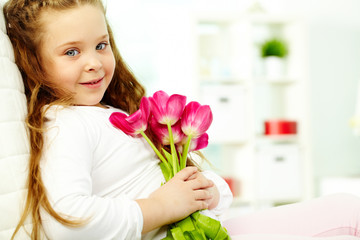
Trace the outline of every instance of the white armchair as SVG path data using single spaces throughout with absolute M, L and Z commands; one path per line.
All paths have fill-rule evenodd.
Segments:
M 2 9 L 0 15 L 0 86 L 0 174 L 1 178 L 0 183 L 0 239 L 10 239 L 19 219 L 22 207 L 24 203 L 23 198 L 26 193 L 27 161 L 29 154 L 29 146 L 26 133 L 26 128 L 24 120 L 26 113 L 26 100 L 21 75 L 17 67 L 14 62 L 14 56 L 11 44 L 6 32 L 5 24 Z M 21 229 L 16 239 L 28 239 L 24 229 Z M 31 227 L 31 222 L 27 220 L 27 228 Z

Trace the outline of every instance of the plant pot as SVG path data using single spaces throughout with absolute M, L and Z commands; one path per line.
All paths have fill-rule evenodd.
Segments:
M 285 59 L 283 58 L 278 57 L 274 56 L 268 56 L 270 57 L 265 57 L 264 60 L 265 76 L 270 79 L 276 79 L 283 78 L 285 75 Z

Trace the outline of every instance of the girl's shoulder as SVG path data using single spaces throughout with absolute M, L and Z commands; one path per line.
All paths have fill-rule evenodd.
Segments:
M 55 105 L 48 108 L 45 113 L 46 120 L 45 125 L 45 132 L 49 139 L 62 139 L 68 141 L 65 139 L 73 138 L 75 134 L 79 139 L 83 139 L 83 141 L 90 141 L 96 145 L 100 139 L 115 130 L 114 129 L 109 120 L 111 113 L 120 110 L 112 107 L 104 108 L 88 106 L 63 106 Z
M 105 108 L 98 107 L 94 106 L 68 106 L 54 105 L 46 108 L 45 116 L 47 120 L 46 124 L 47 126 L 62 125 L 71 126 L 75 128 L 80 127 L 90 127 L 96 125 L 106 124 L 109 122 L 109 118 L 111 113 L 122 110 L 109 106 Z
M 69 106 L 57 105 L 53 105 L 51 106 L 47 106 L 45 109 L 45 115 L 48 120 L 65 119 L 84 117 L 86 118 L 91 116 L 96 117 L 96 116 L 100 117 L 111 114 L 111 113 L 116 112 L 125 112 L 121 110 L 110 106 L 106 106 L 105 108 L 94 106 Z

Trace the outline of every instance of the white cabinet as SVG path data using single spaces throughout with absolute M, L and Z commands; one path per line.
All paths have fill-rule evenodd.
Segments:
M 211 162 L 220 162 L 217 158 L 221 157 L 220 169 L 219 173 L 240 181 L 237 200 L 254 203 L 265 200 L 274 203 L 303 200 L 309 197 L 312 191 L 312 185 L 310 177 L 311 167 L 309 156 L 309 137 L 307 84 L 308 80 L 307 72 L 306 39 L 306 24 L 295 17 L 275 17 L 264 14 L 260 15 L 249 15 L 238 13 L 221 12 L 217 14 L 204 12 L 195 17 L 196 33 L 197 78 L 196 85 L 203 104 L 209 104 L 213 110 L 214 118 L 213 125 L 209 131 L 210 143 L 208 153 L 213 146 L 218 154 L 206 155 Z M 287 45 L 289 53 L 285 60 L 285 69 L 282 75 L 275 75 L 265 71 L 264 60 L 260 54 L 261 43 L 273 38 L 282 39 Z M 278 119 L 296 121 L 298 126 L 298 132 L 295 136 L 264 136 L 264 122 Z
M 259 201 L 279 201 L 288 202 L 295 201 L 301 198 L 302 182 L 302 159 L 300 155 L 300 150 L 298 144 L 285 143 L 287 144 L 272 144 L 258 147 L 255 157 L 256 167 L 255 172 L 257 181 L 255 186 L 256 196 Z
M 200 95 L 203 102 L 210 105 L 213 113 L 213 122 L 208 132 L 213 140 L 212 143 L 220 144 L 224 144 L 244 142 L 248 139 L 248 131 L 246 124 L 246 120 L 244 117 L 246 114 L 246 88 L 240 84 L 224 84 L 214 83 L 210 84 L 202 85 L 200 91 Z

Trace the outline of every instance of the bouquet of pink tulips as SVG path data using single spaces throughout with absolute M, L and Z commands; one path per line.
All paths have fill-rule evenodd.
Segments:
M 191 102 L 186 105 L 186 97 L 181 95 L 175 94 L 170 96 L 162 91 L 158 91 L 151 97 L 142 97 L 139 110 L 129 116 L 123 113 L 117 112 L 113 113 L 110 117 L 110 121 L 113 125 L 121 130 L 128 135 L 135 137 L 144 137 L 161 161 L 160 166 L 166 181 L 170 180 L 176 173 L 185 168 L 189 152 L 199 150 L 205 148 L 208 144 L 208 136 L 206 132 L 210 126 L 212 121 L 212 113 L 209 105 L 201 105 L 197 102 Z M 195 212 L 186 218 L 169 226 L 168 235 L 164 239 L 187 240 L 200 240 L 215 239 L 217 240 L 230 239 L 225 228 L 221 226 L 220 222 L 198 212 Z M 150 127 L 151 130 L 164 146 L 169 146 L 170 152 L 162 148 L 160 152 L 144 132 Z

